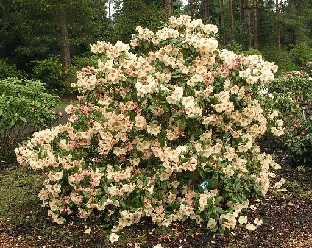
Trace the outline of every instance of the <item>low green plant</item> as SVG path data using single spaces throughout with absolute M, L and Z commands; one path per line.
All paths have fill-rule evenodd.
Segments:
M 288 134 L 288 148 L 291 155 L 297 165 L 302 165 L 312 166 L 312 119 L 308 119 L 304 121 L 296 123 L 293 128 Z
M 45 92 L 44 84 L 39 81 L 26 80 L 22 80 L 15 78 L 7 78 L 9 79 L 0 80 L 0 149 L 0 158 L 7 160 L 12 159 L 14 152 L 14 147 L 31 133 L 42 129 L 43 128 L 47 127 L 56 120 L 58 115 L 53 109 L 59 98 Z
M 291 58 L 293 62 L 293 63 L 302 68 L 303 66 L 304 68 L 307 64 L 307 63 L 312 61 L 312 49 L 311 45 L 306 42 L 305 43 L 301 43 L 296 45 L 290 52 Z
M 22 73 L 22 72 L 17 69 L 15 65 L 11 64 L 5 59 L 0 59 L 0 80 L 3 79 L 10 77 L 14 77 L 21 78 L 23 74 Z

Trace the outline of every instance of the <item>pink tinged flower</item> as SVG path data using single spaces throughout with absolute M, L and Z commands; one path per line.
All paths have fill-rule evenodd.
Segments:
M 89 113 L 89 108 L 86 106 L 85 105 L 82 109 L 82 113 L 85 114 L 85 115 Z
M 119 162 L 121 163 L 125 161 L 126 160 L 126 156 L 123 154 L 119 156 Z
M 71 140 L 73 141 L 69 141 L 71 142 L 69 143 L 71 148 L 75 148 L 77 146 L 77 142 L 75 140 Z
M 63 114 L 60 110 L 58 113 L 59 116 L 62 116 Z
M 86 234 L 90 234 L 91 232 L 91 228 L 86 228 L 84 232 Z
M 65 204 L 69 204 L 70 196 L 65 196 L 64 198 L 64 202 Z

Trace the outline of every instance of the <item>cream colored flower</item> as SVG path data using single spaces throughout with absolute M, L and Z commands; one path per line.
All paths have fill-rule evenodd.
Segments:
M 241 216 L 238 218 L 238 222 L 241 224 L 243 224 L 247 223 L 247 216 Z
M 208 221 L 207 226 L 207 228 L 212 229 L 217 225 L 217 223 L 215 219 L 210 218 Z
M 109 237 L 110 242 L 113 243 L 117 241 L 118 241 L 119 237 L 120 236 L 115 233 L 111 233 Z
M 254 231 L 256 228 L 257 227 L 253 224 L 248 223 L 247 225 L 246 223 L 246 229 L 250 231 Z
M 254 224 L 258 226 L 262 225 L 263 224 L 263 220 L 261 219 L 255 218 L 254 220 Z

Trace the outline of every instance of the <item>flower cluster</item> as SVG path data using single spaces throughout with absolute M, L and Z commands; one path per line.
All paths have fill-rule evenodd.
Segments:
M 85 219 L 95 212 L 103 214 L 105 221 L 114 223 L 113 233 L 140 221 L 141 217 L 149 217 L 153 222 L 163 226 L 189 218 L 213 230 L 232 229 L 238 224 L 247 224 L 251 230 L 254 224 L 239 217 L 241 212 L 249 207 L 249 200 L 266 194 L 270 186 L 271 169 L 279 168 L 270 155 L 262 153 L 254 141 L 266 132 L 269 121 L 275 121 L 277 115 L 268 120 L 260 104 L 255 98 L 256 92 L 272 81 L 277 68 L 274 64 L 264 61 L 261 57 L 237 55 L 230 51 L 218 49 L 218 43 L 214 36 L 217 31 L 217 26 L 203 24 L 201 20 L 192 20 L 189 16 L 171 17 L 168 26 L 156 32 L 139 27 L 129 45 L 118 41 L 115 45 L 101 41 L 91 46 L 91 50 L 99 56 L 97 67 L 88 67 L 77 73 L 78 81 L 74 85 L 82 94 L 80 102 L 77 106 L 70 105 L 65 109 L 70 116 L 68 123 L 35 134 L 32 139 L 16 150 L 19 163 L 44 172 L 45 177 L 44 186 L 39 195 L 54 221 L 62 224 L 68 216 L 77 215 Z M 277 121 L 275 133 L 280 134 L 282 130 L 282 122 Z M 112 234 L 111 238 L 114 242 L 117 236 Z

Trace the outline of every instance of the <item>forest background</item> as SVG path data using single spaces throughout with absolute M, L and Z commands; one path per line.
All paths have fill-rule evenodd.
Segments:
M 153 30 L 159 27 L 159 23 L 164 23 L 172 15 L 188 14 L 194 18 L 201 18 L 207 23 L 217 24 L 219 31 L 219 46 L 239 53 L 252 54 L 262 54 L 266 60 L 273 61 L 280 67 L 280 72 L 298 70 L 312 60 L 312 50 L 311 46 L 312 34 L 312 0 L 304 0 L 192 0 L 186 1 L 174 0 L 60 0 L 9 0 L 0 2 L 0 77 L 4 79 L 10 76 L 38 79 L 45 83 L 47 88 L 59 94 L 73 93 L 70 84 L 76 81 L 75 71 L 91 63 L 90 45 L 99 40 L 103 40 L 114 43 L 118 40 L 128 42 L 135 31 L 135 27 L 139 25 Z

